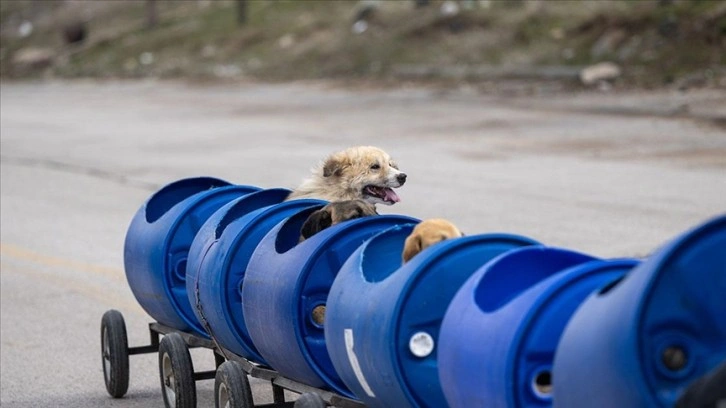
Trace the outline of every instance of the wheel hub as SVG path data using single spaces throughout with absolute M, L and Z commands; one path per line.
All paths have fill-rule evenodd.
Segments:
M 165 353 L 163 356 L 162 373 L 164 381 L 164 391 L 170 406 L 176 406 L 176 383 L 172 367 L 171 360 L 168 354 Z
M 226 385 L 222 382 L 219 387 L 218 396 L 219 406 L 225 408 L 231 408 L 229 397 L 229 394 Z

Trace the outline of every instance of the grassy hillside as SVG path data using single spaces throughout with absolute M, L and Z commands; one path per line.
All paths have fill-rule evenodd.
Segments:
M 412 0 L 372 1 L 248 0 L 248 23 L 238 25 L 235 1 L 185 0 L 158 0 L 158 24 L 153 28 L 146 27 L 146 1 L 2 0 L 0 6 L 1 29 L 0 72 L 3 78 L 48 76 L 65 77 L 137 77 L 256 78 L 270 80 L 326 78 L 358 78 L 385 80 L 401 78 L 441 78 L 458 81 L 475 81 L 512 76 L 554 76 L 568 81 L 583 66 L 610 60 L 623 69 L 614 85 L 651 87 L 667 85 L 724 86 L 726 61 L 726 2 L 705 0 L 643 1 L 570 0 L 566 1 L 518 0 L 446 2 L 431 0 L 429 6 L 417 8 Z M 81 44 L 66 44 L 61 34 L 64 26 L 83 21 L 89 34 Z

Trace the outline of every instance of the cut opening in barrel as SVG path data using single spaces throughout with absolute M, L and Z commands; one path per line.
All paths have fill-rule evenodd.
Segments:
M 184 179 L 170 184 L 160 190 L 150 198 L 146 206 L 146 221 L 152 223 L 159 219 L 175 205 L 179 203 L 185 199 L 206 190 L 232 185 L 229 183 L 220 179 L 204 177 L 198 178 Z
M 370 239 L 366 245 L 363 254 L 361 266 L 363 275 L 366 281 L 373 283 L 379 282 L 384 280 L 401 267 L 402 263 L 401 259 L 401 255 L 406 237 L 412 232 L 414 224 L 407 224 L 402 226 L 397 226 L 382 232 Z
M 314 212 L 322 208 L 325 205 L 321 204 L 306 208 L 291 216 L 280 229 L 275 240 L 275 249 L 278 254 L 283 254 L 296 246 L 300 242 L 301 230 L 303 225 L 309 216 Z

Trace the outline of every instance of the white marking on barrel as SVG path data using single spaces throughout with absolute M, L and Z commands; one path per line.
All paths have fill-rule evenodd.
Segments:
M 344 336 L 346 348 L 347 356 L 356 377 L 358 381 L 368 396 L 375 398 L 375 395 L 366 380 L 361 369 L 359 362 L 355 353 L 353 349 L 354 345 L 353 330 L 351 329 L 344 329 Z

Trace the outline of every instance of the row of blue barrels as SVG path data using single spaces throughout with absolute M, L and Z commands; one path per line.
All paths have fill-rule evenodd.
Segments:
M 128 282 L 139 303 L 157 322 L 215 340 L 223 347 L 254 362 L 270 366 L 287 377 L 361 400 L 369 407 L 594 407 L 670 407 L 686 385 L 726 360 L 726 216 L 720 216 L 672 240 L 645 259 L 601 259 L 566 249 L 545 246 L 527 237 L 510 234 L 480 234 L 449 240 L 430 247 L 402 266 L 400 257 L 405 240 L 419 220 L 398 214 L 368 217 L 337 224 L 299 243 L 300 228 L 307 217 L 327 202 L 309 199 L 284 201 L 290 190 L 234 185 L 212 177 L 178 180 L 155 193 L 136 214 L 127 233 L 124 258 Z

